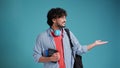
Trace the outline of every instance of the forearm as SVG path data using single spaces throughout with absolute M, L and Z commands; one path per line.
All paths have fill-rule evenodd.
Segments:
M 94 43 L 87 46 L 88 51 L 95 47 L 96 45 Z
M 52 62 L 50 61 L 55 62 L 57 62 L 60 58 L 60 56 L 58 52 L 56 53 L 55 53 L 50 57 L 43 57 L 45 56 L 40 57 L 39 62 Z
M 39 58 L 39 62 L 50 62 L 51 61 L 50 57 L 43 57 L 43 56 Z

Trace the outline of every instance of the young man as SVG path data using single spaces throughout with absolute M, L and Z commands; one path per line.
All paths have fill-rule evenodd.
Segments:
M 70 45 L 70 42 L 65 30 L 64 29 L 66 22 L 66 18 L 67 14 L 65 10 L 61 8 L 53 8 L 50 10 L 49 11 L 47 15 L 47 22 L 50 27 L 50 28 L 46 30 L 46 31 L 42 33 L 37 37 L 36 44 L 34 50 L 34 55 L 33 55 L 35 60 L 38 62 L 40 62 L 44 63 L 44 68 L 73 68 L 74 60 L 74 56 L 73 58 L 72 51 Z M 72 32 L 70 30 L 70 35 L 72 43 L 74 47 L 72 49 L 73 49 L 73 53 L 75 53 L 79 55 L 81 55 L 85 53 L 94 47 L 99 45 L 107 43 L 108 42 L 104 41 L 98 40 L 91 44 L 87 46 L 81 46 L 80 44 Z M 48 51 L 49 48 L 57 50 L 57 52 L 53 53 L 52 56 L 47 57 Z

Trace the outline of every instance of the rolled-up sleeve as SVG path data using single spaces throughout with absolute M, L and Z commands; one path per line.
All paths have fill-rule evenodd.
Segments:
M 36 42 L 35 46 L 33 50 L 34 51 L 33 55 L 35 62 L 39 62 L 39 58 L 42 56 L 41 49 L 42 44 L 41 43 L 41 39 L 39 35 L 36 40 Z
M 77 50 L 77 54 L 81 54 L 80 55 L 84 54 L 88 51 L 87 46 L 80 46 L 82 47 L 78 47 Z

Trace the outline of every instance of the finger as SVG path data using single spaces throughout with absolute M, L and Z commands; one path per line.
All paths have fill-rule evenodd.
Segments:
M 108 43 L 108 41 L 104 41 L 104 43 Z
M 100 41 L 102 40 L 98 40 L 96 41 Z
M 105 44 L 109 42 L 101 42 L 101 44 Z
M 56 57 L 58 55 L 55 53 L 52 55 Z

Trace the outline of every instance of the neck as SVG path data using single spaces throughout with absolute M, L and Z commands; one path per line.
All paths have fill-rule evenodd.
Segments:
M 56 30 L 60 29 L 60 28 L 53 25 L 51 28 L 54 30 Z

